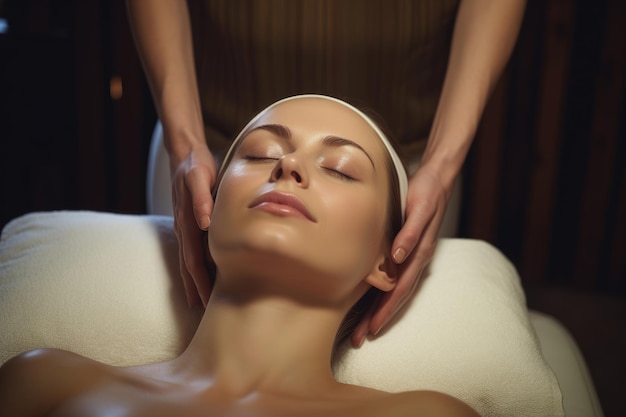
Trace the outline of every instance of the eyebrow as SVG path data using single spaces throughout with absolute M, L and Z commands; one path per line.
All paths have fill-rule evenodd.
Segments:
M 245 133 L 244 137 L 248 135 L 256 130 L 266 130 L 281 138 L 288 140 L 291 140 L 292 137 L 291 132 L 288 127 L 278 124 L 265 124 L 263 125 L 257 126 L 251 129 Z
M 369 160 L 375 171 L 377 169 L 371 157 L 365 149 L 357 143 L 349 139 L 331 135 L 323 137 L 322 142 L 325 146 L 334 147 L 350 146 L 362 151 Z M 279 124 L 264 124 L 251 129 L 245 133 L 244 137 L 256 130 L 266 130 L 287 141 L 291 140 L 292 136 L 290 129 L 286 126 Z

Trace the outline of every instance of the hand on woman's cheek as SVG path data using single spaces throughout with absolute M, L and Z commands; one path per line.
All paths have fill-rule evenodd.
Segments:
M 400 265 L 400 274 L 398 283 L 394 290 L 383 295 L 378 304 L 374 306 L 355 331 L 352 341 L 355 346 L 359 346 L 368 334 L 376 335 L 380 332 L 415 293 L 419 283 L 420 276 L 432 259 L 436 248 L 438 232 L 444 216 L 449 194 L 436 174 L 425 167 L 421 167 L 411 178 L 409 182 L 406 218 L 406 222 L 394 241 L 391 251 L 394 261 Z
M 216 172 L 215 161 L 208 148 L 204 146 L 194 150 L 174 168 L 172 175 L 172 189 L 175 223 L 175 230 L 179 245 L 179 263 L 188 303 L 192 306 L 201 302 L 205 307 L 211 292 L 210 280 L 205 265 L 206 259 L 202 240 L 204 235 L 203 231 L 209 227 L 209 219 L 212 213 L 213 203 L 210 190 L 215 180 Z

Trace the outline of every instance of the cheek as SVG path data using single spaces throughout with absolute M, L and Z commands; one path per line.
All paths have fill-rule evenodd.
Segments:
M 337 193 L 331 201 L 325 201 L 331 208 L 333 215 L 331 219 L 332 225 L 329 230 L 343 245 L 342 250 L 354 252 L 354 256 L 364 255 L 368 257 L 374 256 L 380 249 L 385 236 L 386 199 L 370 190 L 363 190 L 363 192 L 351 194 L 345 193 Z
M 228 207 L 233 205 L 233 202 L 236 198 L 234 191 L 237 190 L 238 176 L 234 176 L 228 173 L 222 179 L 215 198 L 212 218 L 212 222 L 219 223 L 223 221 L 221 217 L 223 214 L 228 213 Z
M 245 210 L 252 189 L 255 185 L 254 181 L 244 170 L 230 169 L 222 179 L 215 199 L 209 232 L 209 247 L 212 255 L 218 251 L 220 246 L 229 245 L 234 237 L 233 232 L 241 221 L 241 216 Z
M 361 281 L 372 271 L 379 256 L 384 247 L 384 210 L 380 209 L 378 202 L 375 198 L 351 195 L 345 195 L 333 202 L 333 215 L 325 229 L 325 237 L 323 242 L 317 246 L 322 255 L 318 261 L 328 266 L 334 275 L 339 278 L 334 285 L 342 286 L 343 291 L 352 291 L 356 283 Z
M 214 203 L 213 217 L 222 215 L 222 211 L 227 212 L 240 206 L 245 204 L 245 199 L 250 196 L 251 190 L 258 186 L 260 175 L 257 173 L 235 162 L 233 162 L 222 178 Z M 222 210 L 224 206 L 225 210 Z

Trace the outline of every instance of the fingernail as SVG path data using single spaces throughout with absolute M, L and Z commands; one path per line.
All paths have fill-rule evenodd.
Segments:
M 201 229 L 203 230 L 207 230 L 210 225 L 210 220 L 209 216 L 203 216 L 201 220 Z
M 361 336 L 359 339 L 358 344 L 356 347 L 357 349 L 361 347 L 363 345 L 365 338 L 365 336 Z
M 399 248 L 394 252 L 393 257 L 394 261 L 397 263 L 402 263 L 404 260 L 406 256 L 406 253 L 404 249 L 403 248 Z
M 374 336 L 377 336 L 383 328 L 385 328 L 391 320 L 395 315 L 397 311 L 397 309 L 394 309 L 393 313 L 381 324 L 374 334 Z
M 377 329 L 374 333 L 374 336 L 377 336 L 384 326 L 386 325 L 387 321 L 386 321 L 382 323 Z

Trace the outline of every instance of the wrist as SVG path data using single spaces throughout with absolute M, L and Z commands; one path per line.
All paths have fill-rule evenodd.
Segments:
M 181 162 L 195 149 L 207 148 L 205 137 L 204 126 L 199 102 L 196 96 L 185 94 L 180 94 L 180 91 L 188 91 L 192 86 L 181 85 L 178 81 L 165 83 L 159 95 L 157 110 L 163 127 L 164 145 L 170 157 L 172 164 Z
M 420 166 L 428 167 L 431 171 L 439 173 L 439 177 L 447 188 L 451 189 L 463 165 L 476 132 L 480 115 L 479 106 L 471 100 L 476 94 L 462 94 L 458 91 L 452 95 L 448 88 L 448 93 L 442 95 L 429 135 Z
M 211 186 L 217 175 L 217 167 L 215 159 L 206 144 L 201 144 L 190 149 L 179 156 L 170 155 L 170 173 L 173 178 L 180 175 L 187 176 L 193 171 L 202 176 L 208 178 Z
M 441 143 L 432 143 L 436 141 L 430 141 L 420 161 L 419 170 L 423 170 L 431 173 L 437 176 L 445 189 L 452 190 L 454 183 L 462 168 L 467 152 L 467 146 L 460 147 L 453 144 Z
M 183 161 L 193 152 L 200 150 L 208 150 L 208 147 L 204 138 L 204 134 L 199 134 L 189 129 L 181 128 L 174 129 L 170 128 L 169 129 L 164 126 L 163 132 L 164 136 L 164 145 L 169 156 L 172 167 L 176 167 Z

